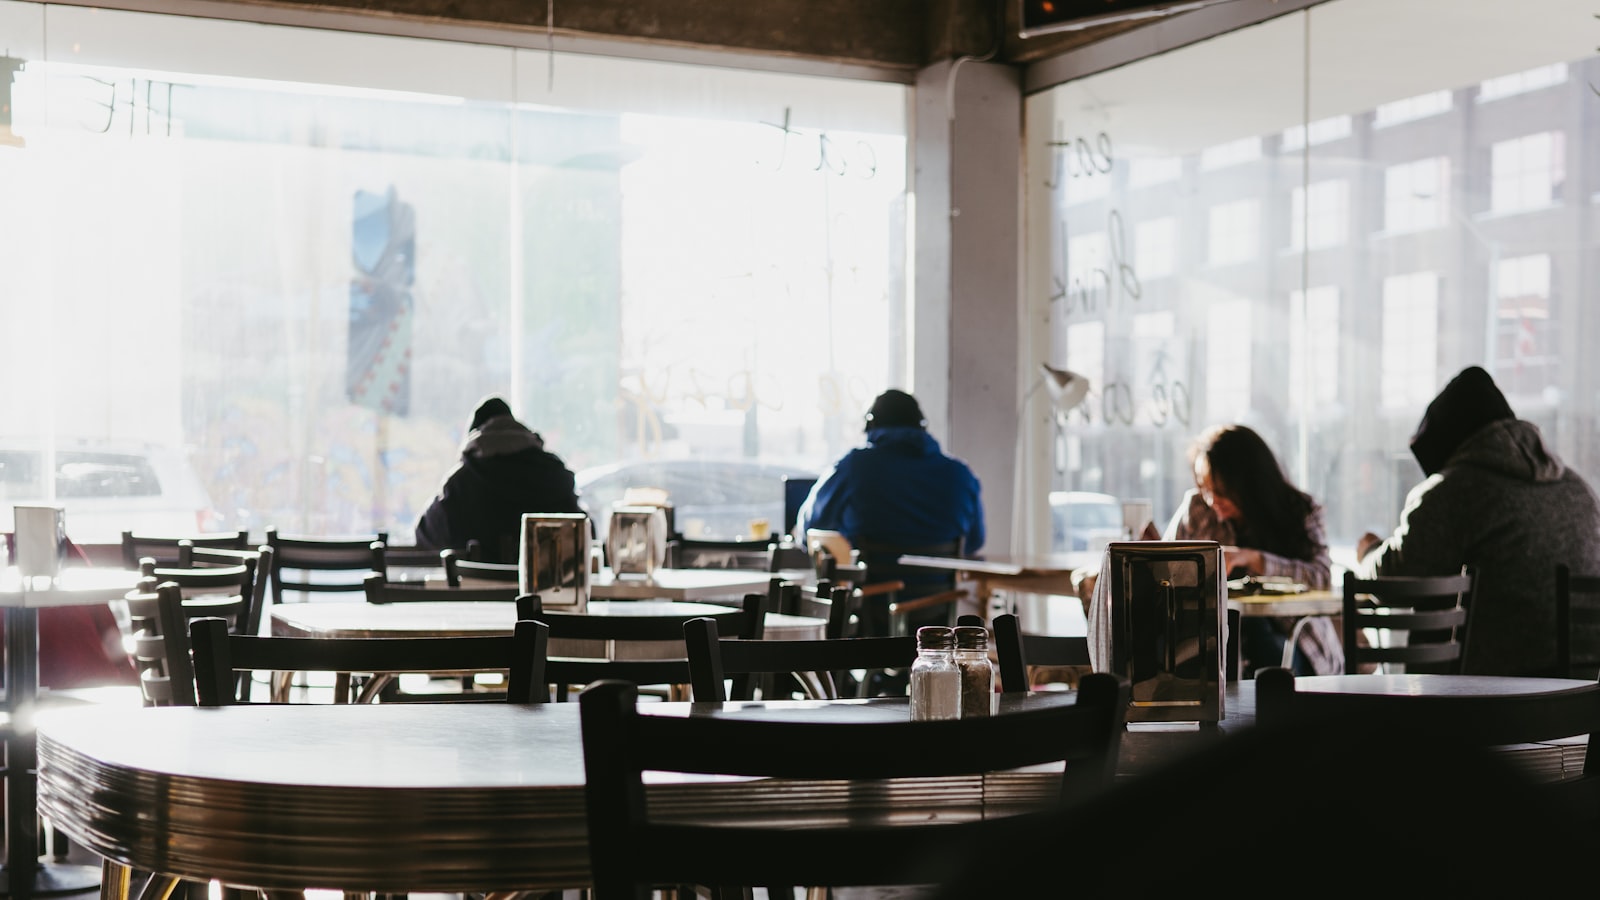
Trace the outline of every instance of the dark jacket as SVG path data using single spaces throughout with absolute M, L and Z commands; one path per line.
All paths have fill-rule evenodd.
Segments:
M 469 539 L 481 542 L 484 562 L 517 563 L 523 513 L 581 512 L 574 487 L 574 476 L 557 456 L 545 451 L 542 438 L 509 415 L 499 415 L 470 432 L 463 446 L 460 464 L 446 478 L 440 490 L 415 527 L 415 541 L 420 548 L 464 550 Z
M 978 480 L 966 464 L 943 454 L 937 441 L 919 426 L 874 428 L 867 433 L 868 446 L 851 450 L 819 480 L 797 515 L 802 528 L 840 531 L 857 547 L 874 544 L 911 548 L 945 543 L 961 537 L 963 553 L 972 554 L 985 544 L 985 524 Z
M 1568 563 L 1576 573 L 1600 572 L 1600 502 L 1586 481 L 1547 449 L 1536 426 L 1526 421 L 1503 417 L 1479 428 L 1450 452 L 1442 467 L 1410 492 L 1397 530 L 1365 558 L 1357 570 L 1362 575 L 1420 575 L 1456 573 L 1465 565 L 1476 569 L 1464 670 L 1474 674 L 1549 675 L 1555 664 L 1554 573 L 1557 563 Z

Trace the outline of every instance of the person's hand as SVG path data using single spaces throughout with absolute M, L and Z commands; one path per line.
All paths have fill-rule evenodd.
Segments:
M 1264 575 L 1264 562 L 1260 551 L 1255 549 L 1224 546 L 1223 550 L 1224 560 L 1223 569 L 1231 576 L 1241 571 L 1246 575 Z
M 1356 546 L 1356 557 L 1358 561 L 1362 559 L 1369 553 L 1383 542 L 1383 538 L 1375 533 L 1367 532 L 1360 537 Z

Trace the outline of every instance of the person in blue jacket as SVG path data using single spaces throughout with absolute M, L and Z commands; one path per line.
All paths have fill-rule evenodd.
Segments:
M 943 453 L 937 440 L 925 430 L 926 420 L 914 396 L 892 388 L 877 396 L 865 417 L 866 446 L 852 449 L 819 479 L 797 515 L 801 540 L 809 529 L 833 530 L 845 535 L 867 565 L 868 580 L 890 569 L 895 556 L 961 540 L 960 553 L 970 555 L 984 547 L 985 527 L 979 480 L 965 463 Z M 898 597 L 904 600 L 950 588 L 950 574 L 929 570 L 906 569 L 892 574 L 907 585 Z M 865 610 L 865 630 L 879 634 L 887 631 L 886 610 Z M 930 614 L 939 621 L 910 624 L 943 624 L 947 610 L 935 609 Z

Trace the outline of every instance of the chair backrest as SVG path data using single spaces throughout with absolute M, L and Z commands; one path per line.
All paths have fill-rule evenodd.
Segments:
M 1053 667 L 1091 666 L 1087 636 L 1065 636 L 1026 634 L 1021 631 L 1019 620 L 1015 614 L 1007 613 L 994 617 L 993 627 L 1001 688 L 1004 693 L 1031 691 L 1032 682 L 1029 666 Z
M 695 618 L 682 625 L 695 701 L 753 700 L 752 686 L 739 675 L 793 674 L 812 699 L 836 699 L 839 695 L 833 673 L 857 669 L 907 669 L 917 656 L 915 639 L 909 636 L 799 640 L 748 640 L 737 638 L 720 639 L 718 623 L 714 618 Z M 734 693 L 730 698 L 725 679 L 735 677 Z
M 393 546 L 383 542 L 375 542 L 372 548 L 373 554 L 373 570 L 390 580 L 399 580 L 393 570 L 404 569 L 413 571 L 407 574 L 440 575 L 444 574 L 444 564 L 441 555 L 442 551 L 412 546 Z M 423 573 L 419 570 L 430 570 Z
M 178 585 L 192 616 L 213 615 L 227 618 L 233 631 L 243 631 L 247 628 L 251 602 L 255 595 L 259 579 L 266 577 L 260 570 L 261 556 L 245 551 L 229 551 L 240 555 L 233 558 L 230 565 L 204 565 L 186 568 L 157 566 L 151 557 L 140 561 L 141 577 L 153 577 L 159 582 L 171 582 Z
M 751 569 L 763 571 L 775 571 L 775 545 L 768 541 L 744 541 L 677 538 L 667 544 L 666 566 L 670 568 L 686 568 Z
M 513 564 L 488 563 L 465 558 L 454 550 L 447 549 L 439 552 L 448 587 L 483 586 L 482 582 L 490 582 L 500 584 L 520 584 L 520 566 Z
M 882 779 L 975 776 L 1006 769 L 1065 761 L 1061 797 L 1076 800 L 1111 785 L 1124 726 L 1129 691 L 1124 680 L 1105 672 L 1086 677 L 1075 702 L 968 719 L 931 722 L 879 721 L 837 723 L 723 715 L 669 716 L 640 714 L 635 685 L 611 681 L 593 684 L 580 696 L 590 860 L 597 900 L 646 897 L 654 885 L 870 885 L 939 883 L 960 849 L 987 829 L 1006 827 L 1004 815 L 960 824 L 897 823 L 844 813 L 798 829 L 791 821 L 763 823 L 757 815 L 704 824 L 660 821 L 646 794 L 643 772 L 652 771 L 854 782 L 872 780 L 872 791 L 882 791 Z
M 1460 673 L 1466 648 L 1473 575 L 1469 572 L 1455 575 L 1433 576 L 1390 576 L 1359 580 L 1346 574 L 1343 584 L 1343 637 L 1346 673 L 1360 673 L 1364 664 L 1401 665 L 1404 672 Z M 1388 630 L 1391 641 L 1379 639 L 1364 647 L 1360 636 L 1363 629 Z M 1396 645 L 1392 636 L 1405 632 L 1404 646 Z
M 612 641 L 668 643 L 683 647 L 683 624 L 693 615 L 607 616 L 544 611 L 538 594 L 523 594 L 517 598 L 517 619 L 541 621 L 548 626 L 550 640 L 600 642 L 609 647 Z M 583 686 L 602 679 L 624 680 L 637 685 L 690 685 L 692 678 L 687 655 L 648 659 L 616 659 L 599 657 L 574 657 L 558 653 L 547 661 L 545 671 L 546 683 L 556 686 L 555 700 L 565 702 L 571 686 Z M 731 624 L 743 629 L 748 614 L 742 611 L 730 614 Z
M 203 618 L 192 621 L 188 637 L 193 649 L 196 695 L 201 707 L 245 703 L 237 689 L 239 673 L 251 671 L 365 673 L 384 676 L 405 673 L 464 673 L 508 671 L 507 700 L 524 703 L 542 701 L 532 686 L 542 682 L 547 630 L 537 622 L 518 621 L 511 635 L 398 638 L 298 638 L 229 634 L 222 619 Z M 348 698 L 336 697 L 334 702 L 345 702 Z
M 154 577 L 143 577 L 124 598 L 129 614 L 133 661 L 139 677 L 144 704 L 148 706 L 195 705 L 194 681 L 187 638 L 188 617 L 182 606 L 182 591 L 174 584 L 160 585 Z
M 1556 567 L 1556 633 L 1557 667 L 1555 674 L 1559 677 L 1595 678 L 1600 675 L 1600 574 L 1574 574 L 1565 563 Z
M 388 582 L 381 574 L 371 573 L 364 578 L 363 587 L 367 602 L 376 603 L 456 601 L 461 602 L 514 602 L 519 595 L 519 587 L 514 584 L 484 587 L 429 587 L 417 584 Z
M 1484 747 L 1554 741 L 1579 736 L 1588 736 L 1582 772 L 1549 784 L 1551 793 L 1592 826 L 1600 825 L 1600 682 L 1591 682 L 1576 690 L 1497 694 L 1406 695 L 1353 692 L 1297 691 L 1293 672 L 1280 666 L 1258 670 L 1255 681 L 1257 721 L 1262 727 L 1302 718 L 1328 718 L 1339 716 L 1386 723 L 1387 728 L 1413 731 L 1462 745 Z M 1427 765 L 1426 761 L 1391 758 L 1379 745 L 1370 749 L 1371 758 L 1381 758 L 1384 766 Z
M 1428 731 L 1428 718 L 1409 725 L 1410 698 L 1367 696 L 1348 709 L 1326 710 L 1314 702 L 1305 715 L 1282 720 L 1261 706 L 1274 678 L 1261 669 L 1255 682 L 1259 708 L 1256 723 L 1118 784 L 1091 800 L 1030 816 L 1027 828 L 974 841 L 964 852 L 964 871 L 942 881 L 929 900 L 1035 896 L 1044 885 L 1070 880 L 1072 894 L 1094 897 L 1166 898 L 1194 892 L 1194 873 L 1181 865 L 1151 864 L 1150 842 L 1171 823 L 1156 810 L 1204 809 L 1205 834 L 1241 835 L 1249 850 L 1249 877 L 1271 884 L 1308 886 L 1309 893 L 1342 897 L 1517 897 L 1528 892 L 1530 859 L 1539 859 L 1538 881 L 1549 885 L 1589 882 L 1593 831 L 1560 793 L 1565 782 L 1538 784 L 1510 755 Z M 1310 846 L 1338 847 L 1360 858 L 1360 864 L 1325 864 L 1306 855 Z M 1293 804 L 1292 827 L 1243 797 Z M 1366 700 L 1391 708 L 1392 714 L 1366 709 Z M 1482 709 L 1476 697 L 1470 699 L 1459 711 Z M 1309 692 L 1290 699 L 1315 701 Z
M 121 538 L 123 564 L 128 569 L 138 569 L 141 559 L 154 558 L 159 566 L 190 566 L 189 562 L 181 556 L 180 545 L 186 541 L 189 546 L 222 549 L 245 550 L 248 544 L 248 534 L 244 531 L 201 533 L 190 535 L 159 535 L 137 534 L 132 531 L 122 531 Z
M 368 536 L 333 538 L 282 535 L 275 527 L 266 530 L 267 543 L 274 549 L 272 564 L 272 603 L 281 604 L 286 591 L 309 593 L 327 592 L 354 593 L 363 591 L 363 581 L 367 573 L 375 571 L 373 543 L 387 543 L 387 533 L 381 532 Z

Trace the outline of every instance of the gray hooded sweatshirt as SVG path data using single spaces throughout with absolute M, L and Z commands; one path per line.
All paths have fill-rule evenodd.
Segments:
M 1600 572 L 1600 502 L 1587 482 L 1546 447 L 1536 425 L 1505 417 L 1474 431 L 1449 454 L 1442 468 L 1410 491 L 1397 530 L 1356 569 L 1361 576 L 1452 574 L 1469 565 L 1476 571 L 1463 671 L 1470 674 L 1549 675 L 1555 668 L 1555 567 L 1560 562 L 1583 574 Z

